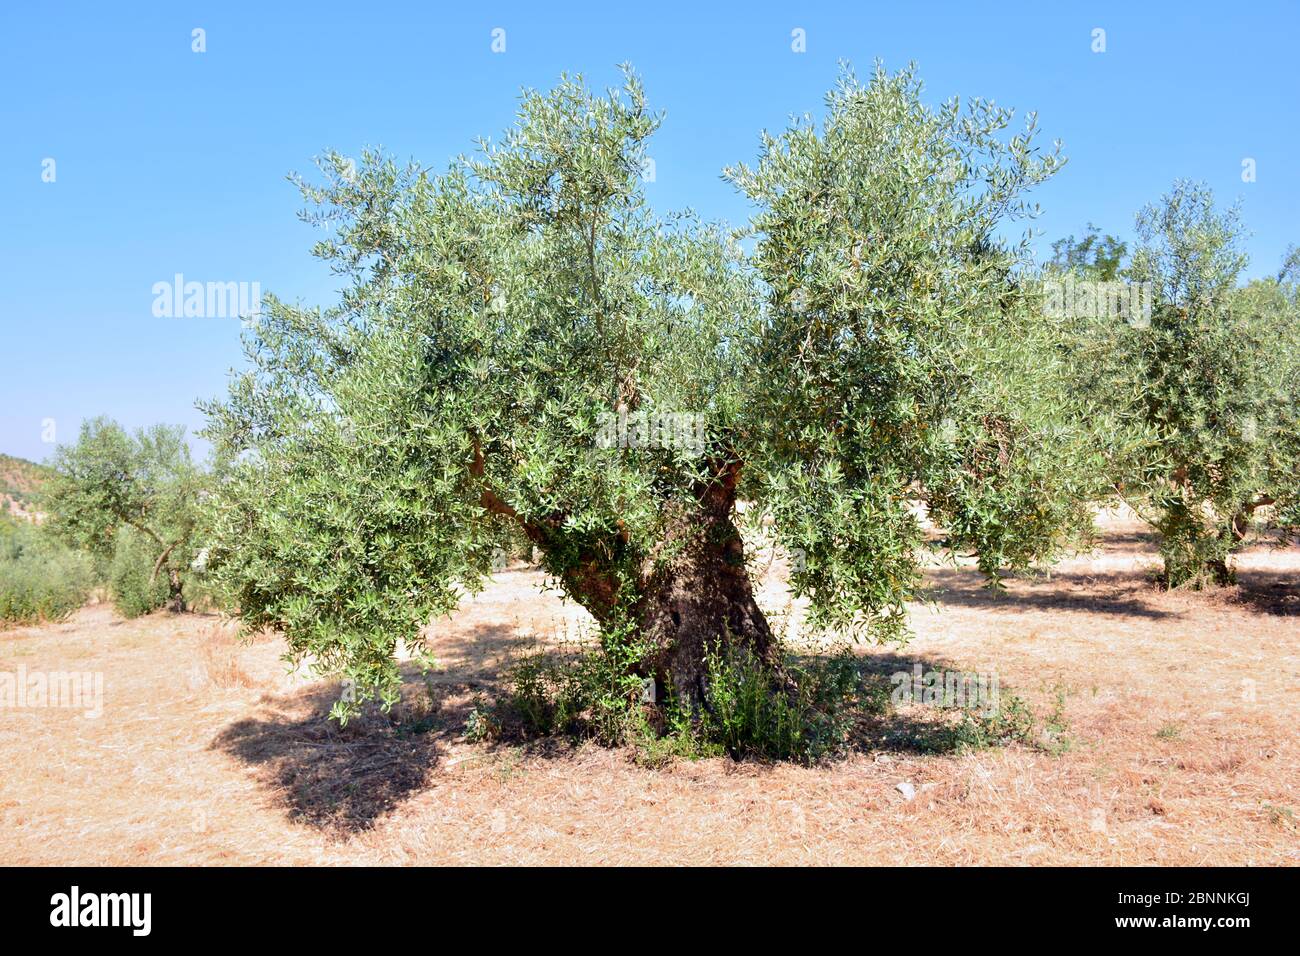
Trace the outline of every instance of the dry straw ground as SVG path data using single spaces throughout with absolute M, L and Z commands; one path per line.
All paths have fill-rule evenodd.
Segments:
M 1242 587 L 1212 595 L 1159 593 L 1143 579 L 1155 550 L 1139 526 L 1121 515 L 1106 518 L 1103 552 L 1065 562 L 1049 579 L 1013 582 L 1006 597 L 990 596 L 972 570 L 934 568 L 929 577 L 942 590 L 932 607 L 913 608 L 916 639 L 905 649 L 862 648 L 889 669 L 911 663 L 997 672 L 1003 694 L 1015 692 L 1056 732 L 1040 741 L 962 754 L 929 754 L 908 735 L 927 726 L 903 713 L 849 757 L 810 768 L 706 760 L 646 769 L 624 752 L 581 747 L 472 744 L 462 734 L 473 693 L 491 693 L 503 662 L 535 640 L 552 640 L 574 613 L 534 588 L 540 576 L 523 568 L 505 572 L 489 590 L 428 632 L 441 665 L 430 695 L 416 677 L 395 721 L 373 716 L 340 731 L 322 716 L 339 687 L 285 672 L 277 638 L 240 645 L 217 616 L 160 614 L 130 623 L 95 605 L 64 624 L 0 632 L 0 671 L 102 670 L 105 683 L 104 717 L 92 720 L 60 709 L 0 710 L 0 838 L 4 863 L 89 864 L 577 863 L 582 864 L 1300 864 L 1300 694 L 1300 552 L 1257 548 L 1242 559 Z M 770 604 L 780 605 L 779 568 L 765 593 Z M 916 797 L 905 800 L 899 783 L 912 783 Z

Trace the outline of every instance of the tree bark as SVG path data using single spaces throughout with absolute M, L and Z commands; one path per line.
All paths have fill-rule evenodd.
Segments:
M 636 610 L 641 639 L 651 648 L 643 660 L 643 676 L 654 679 L 658 702 L 670 689 L 679 704 L 693 712 L 708 707 L 708 654 L 745 655 L 771 672 L 776 687 L 789 685 L 782 671 L 779 648 L 764 615 L 755 600 L 745 563 L 742 539 L 731 517 L 740 466 L 728 465 L 717 480 L 697 490 L 698 507 L 685 507 L 667 517 L 667 534 L 657 550 L 646 562 L 647 573 Z
M 169 596 L 168 609 L 175 613 L 184 613 L 187 608 L 183 593 L 183 587 L 179 570 L 170 567 L 168 571 L 169 589 Z

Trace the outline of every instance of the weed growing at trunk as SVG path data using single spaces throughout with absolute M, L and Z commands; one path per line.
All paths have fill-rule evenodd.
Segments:
M 619 651 L 606 648 L 563 654 L 532 653 L 518 660 L 508 673 L 505 693 L 491 705 L 479 701 L 470 717 L 466 734 L 475 739 L 531 739 L 556 735 L 636 747 L 640 761 L 654 765 L 675 757 L 691 759 L 710 756 L 808 762 L 844 751 L 859 720 L 883 714 L 888 708 L 888 688 L 878 676 L 864 672 L 861 661 L 846 650 L 807 662 L 797 662 L 787 653 L 779 675 L 741 649 L 726 649 L 720 644 L 709 649 L 701 707 L 688 707 L 670 693 L 668 700 L 651 700 L 649 682 L 624 668 Z
M 1070 746 L 1060 692 L 1053 710 L 1040 719 L 1018 695 L 1005 692 L 993 710 L 973 704 L 896 706 L 891 700 L 889 677 L 847 646 L 837 647 L 829 654 L 802 658 L 782 649 L 777 670 L 742 650 L 719 643 L 708 649 L 700 706 L 690 707 L 671 695 L 665 700 L 651 700 L 648 682 L 627 668 L 636 650 L 607 640 L 603 645 L 556 653 L 534 652 L 521 657 L 507 672 L 504 691 L 495 701 L 477 698 L 464 730 L 469 741 L 593 740 L 605 746 L 630 747 L 639 765 L 658 767 L 674 760 L 724 756 L 739 760 L 788 761 L 809 764 L 856 750 L 899 749 L 929 754 L 959 754 L 1018 743 L 1058 754 Z

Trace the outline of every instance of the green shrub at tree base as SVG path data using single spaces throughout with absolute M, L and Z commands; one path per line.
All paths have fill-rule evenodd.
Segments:
M 777 682 L 771 669 L 742 650 L 717 645 L 709 650 L 707 683 L 701 708 L 692 710 L 673 698 L 649 702 L 642 679 L 628 676 L 602 648 L 579 654 L 534 652 L 523 656 L 509 669 L 502 695 L 494 701 L 478 698 L 464 725 L 469 741 L 590 740 L 606 746 L 629 748 L 640 765 L 659 766 L 672 760 L 725 756 L 763 761 L 792 761 L 809 764 L 846 755 L 856 749 L 902 749 L 922 753 L 957 754 L 1016 744 L 1058 753 L 1067 746 L 1060 706 L 1041 721 L 1016 693 L 1003 693 L 996 708 L 965 702 L 897 708 L 891 701 L 891 678 L 846 645 L 803 660 L 784 653 L 780 670 L 787 679 Z
M 152 544 L 130 529 L 125 527 L 118 532 L 108 574 L 109 594 L 116 608 L 124 617 L 133 618 L 150 613 L 164 606 L 169 599 L 169 584 L 166 575 L 152 573 L 156 558 Z
M 657 702 L 647 696 L 647 682 L 618 663 L 623 655 L 606 647 L 576 654 L 526 654 L 508 670 L 505 693 L 493 704 L 478 703 L 466 727 L 469 737 L 530 738 L 557 736 L 594 740 L 608 746 L 630 745 L 653 764 L 669 757 L 719 756 L 808 762 L 843 751 L 857 722 L 865 716 L 882 714 L 888 705 L 888 688 L 881 677 L 864 671 L 861 660 L 846 649 L 803 664 L 784 654 L 780 680 L 766 664 L 742 649 L 729 649 L 719 643 L 708 650 L 708 674 L 702 708 L 690 709 L 672 696 Z

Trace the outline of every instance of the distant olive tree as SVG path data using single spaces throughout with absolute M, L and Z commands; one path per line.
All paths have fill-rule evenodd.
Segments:
M 52 459 L 54 473 L 43 490 L 43 506 L 50 516 L 51 530 L 69 542 L 111 562 L 120 547 L 147 554 L 148 566 L 142 587 L 150 590 L 162 574 L 166 576 L 168 605 L 175 611 L 185 610 L 184 577 L 193 558 L 193 543 L 203 474 L 192 462 L 183 427 L 159 425 L 130 434 L 113 420 L 98 418 L 83 423 L 76 443 L 59 447 Z M 139 599 L 134 598 L 131 607 L 138 611 Z M 115 563 L 120 567 L 125 555 Z
M 1000 239 L 1005 223 L 1033 213 L 1024 196 L 1064 161 L 1036 146 L 1034 124 L 1009 135 L 1011 113 L 981 100 L 926 106 L 915 74 L 878 71 L 865 85 L 847 72 L 827 99 L 826 117 L 764 138 L 758 163 L 726 174 L 755 205 L 752 256 L 725 230 L 684 215 L 656 216 L 647 205 L 642 178 L 647 140 L 659 125 L 636 78 L 603 96 L 566 77 L 550 94 L 525 93 L 517 122 L 501 141 L 437 174 L 367 153 L 358 164 L 330 154 L 320 183 L 300 181 L 310 212 L 334 229 L 315 251 L 351 282 L 335 308 L 309 311 L 273 299 L 247 341 L 248 369 L 234 376 L 228 399 L 205 405 L 226 471 L 214 499 L 210 568 L 249 627 L 282 631 L 294 657 L 354 680 L 358 693 L 335 711 L 342 717 L 370 695 L 397 698 L 396 647 L 485 583 L 498 548 L 522 532 L 564 593 L 593 613 L 610 654 L 688 709 L 706 706 L 709 650 L 743 654 L 769 670 L 774 694 L 787 684 L 777 642 L 753 594 L 740 517 L 770 526 L 796 561 L 791 588 L 810 600 L 812 625 L 880 638 L 901 634 L 905 603 L 918 593 L 923 509 L 944 526 L 951 549 L 972 552 L 991 576 L 1053 554 L 1088 527 L 1093 447 L 1047 343 L 1037 299 L 1016 273 L 1026 249 Z
M 1053 255 L 1050 263 L 1060 272 L 1077 271 L 1089 277 L 1104 281 L 1111 281 L 1119 279 L 1128 250 L 1125 242 L 1109 234 L 1101 234 L 1099 228 L 1089 223 L 1084 236 L 1078 239 L 1073 235 L 1054 241 L 1052 245 Z
M 1113 470 L 1129 503 L 1160 533 L 1165 585 L 1195 587 L 1232 581 L 1231 557 L 1254 532 L 1272 526 L 1294 526 L 1300 480 L 1295 464 L 1300 447 L 1300 323 L 1295 278 L 1286 263 L 1278 276 L 1239 284 L 1248 259 L 1240 247 L 1243 232 L 1237 208 L 1218 210 L 1208 187 L 1180 180 L 1160 202 L 1144 208 L 1137 220 L 1139 240 L 1126 275 L 1131 282 L 1148 284 L 1154 301 L 1149 322 L 1076 325 L 1075 360 L 1080 379 L 1123 425 L 1110 432 L 1110 445 L 1129 437 L 1122 465 Z

